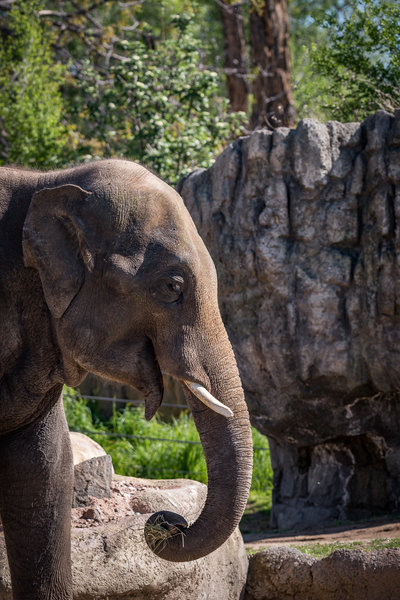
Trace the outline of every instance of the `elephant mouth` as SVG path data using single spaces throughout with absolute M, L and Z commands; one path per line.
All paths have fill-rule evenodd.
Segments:
M 218 400 L 202 385 L 196 382 L 185 379 L 179 379 L 199 401 L 213 411 L 225 417 L 233 417 L 233 413 L 230 408 Z M 157 411 L 161 403 L 160 395 L 152 390 L 145 393 L 145 419 L 150 421 Z

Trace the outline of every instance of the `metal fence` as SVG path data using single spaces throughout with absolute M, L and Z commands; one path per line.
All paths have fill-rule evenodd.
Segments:
M 72 429 L 70 430 L 87 435 L 102 435 L 110 437 L 128 439 L 151 440 L 149 441 L 172 443 L 196 445 L 201 445 L 201 442 L 189 440 L 179 440 L 167 438 L 158 438 L 147 436 L 142 436 L 131 434 L 124 434 L 105 431 L 95 431 Z M 139 405 L 143 405 L 145 401 L 139 400 L 133 400 L 117 398 L 113 398 L 102 396 L 97 396 L 77 394 L 77 397 L 89 400 L 110 402 L 117 403 L 121 403 Z M 188 410 L 188 406 L 184 405 L 169 403 L 163 403 L 162 406 L 165 406 L 184 409 Z M 269 448 L 261 447 L 253 447 L 253 450 L 262 451 L 267 451 Z

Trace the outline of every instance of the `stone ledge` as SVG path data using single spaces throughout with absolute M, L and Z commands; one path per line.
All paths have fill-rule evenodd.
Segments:
M 293 548 L 274 547 L 255 554 L 250 558 L 245 600 L 324 600 L 386 600 L 393 600 L 398 597 L 400 586 L 400 549 L 389 549 L 367 552 L 360 550 L 339 549 L 335 551 L 325 558 L 318 560 Z

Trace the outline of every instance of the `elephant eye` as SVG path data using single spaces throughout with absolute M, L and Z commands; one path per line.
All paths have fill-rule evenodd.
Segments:
M 178 275 L 173 275 L 169 276 L 163 276 L 157 279 L 150 288 L 150 293 L 153 298 L 160 302 L 169 304 L 174 303 L 181 299 L 184 287 L 184 280 L 182 276 Z

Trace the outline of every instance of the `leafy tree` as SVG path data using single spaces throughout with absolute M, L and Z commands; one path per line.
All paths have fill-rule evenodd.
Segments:
M 0 129 L 2 130 L 0 163 L 8 162 L 29 166 L 51 167 L 61 164 L 67 140 L 67 131 L 61 120 L 63 109 L 63 103 L 59 88 L 63 78 L 64 69 L 59 65 L 53 63 L 49 38 L 45 35 L 38 14 L 43 2 L 37 0 L 21 0 L 13 4 L 7 19 L 7 29 L 0 38 Z
M 339 19 L 341 13 L 343 0 L 317 0 L 311 4 L 308 0 L 289 0 L 288 5 L 290 21 L 290 50 L 293 99 L 298 118 L 312 117 L 323 121 L 327 117 L 323 107 L 327 105 L 330 87 L 330 81 L 328 77 L 316 71 L 312 64 L 311 58 L 313 46 L 321 44 L 326 36 L 326 32 L 319 24 L 328 9 L 335 10 Z
M 140 161 L 157 171 L 161 177 L 173 183 L 185 172 L 199 166 L 209 167 L 216 153 L 231 139 L 239 134 L 244 119 L 241 113 L 228 114 L 227 100 L 219 96 L 219 78 L 217 72 L 200 65 L 200 41 L 194 36 L 190 14 L 173 17 L 175 36 L 158 42 L 153 49 L 144 41 L 127 39 L 118 41 L 114 46 L 121 60 L 115 61 L 104 74 L 88 60 L 84 61 L 79 77 L 80 102 L 76 103 L 74 116 L 78 130 L 83 134 L 87 146 L 81 149 L 86 155 L 123 156 Z
M 314 44 L 312 59 L 315 70 L 329 78 L 330 86 L 330 94 L 326 98 L 326 115 L 340 120 L 360 120 L 377 109 L 385 109 L 391 111 L 400 106 L 400 5 L 394 0 L 352 0 L 340 19 L 335 11 L 328 11 L 320 25 L 327 31 L 323 42 L 318 45 Z

